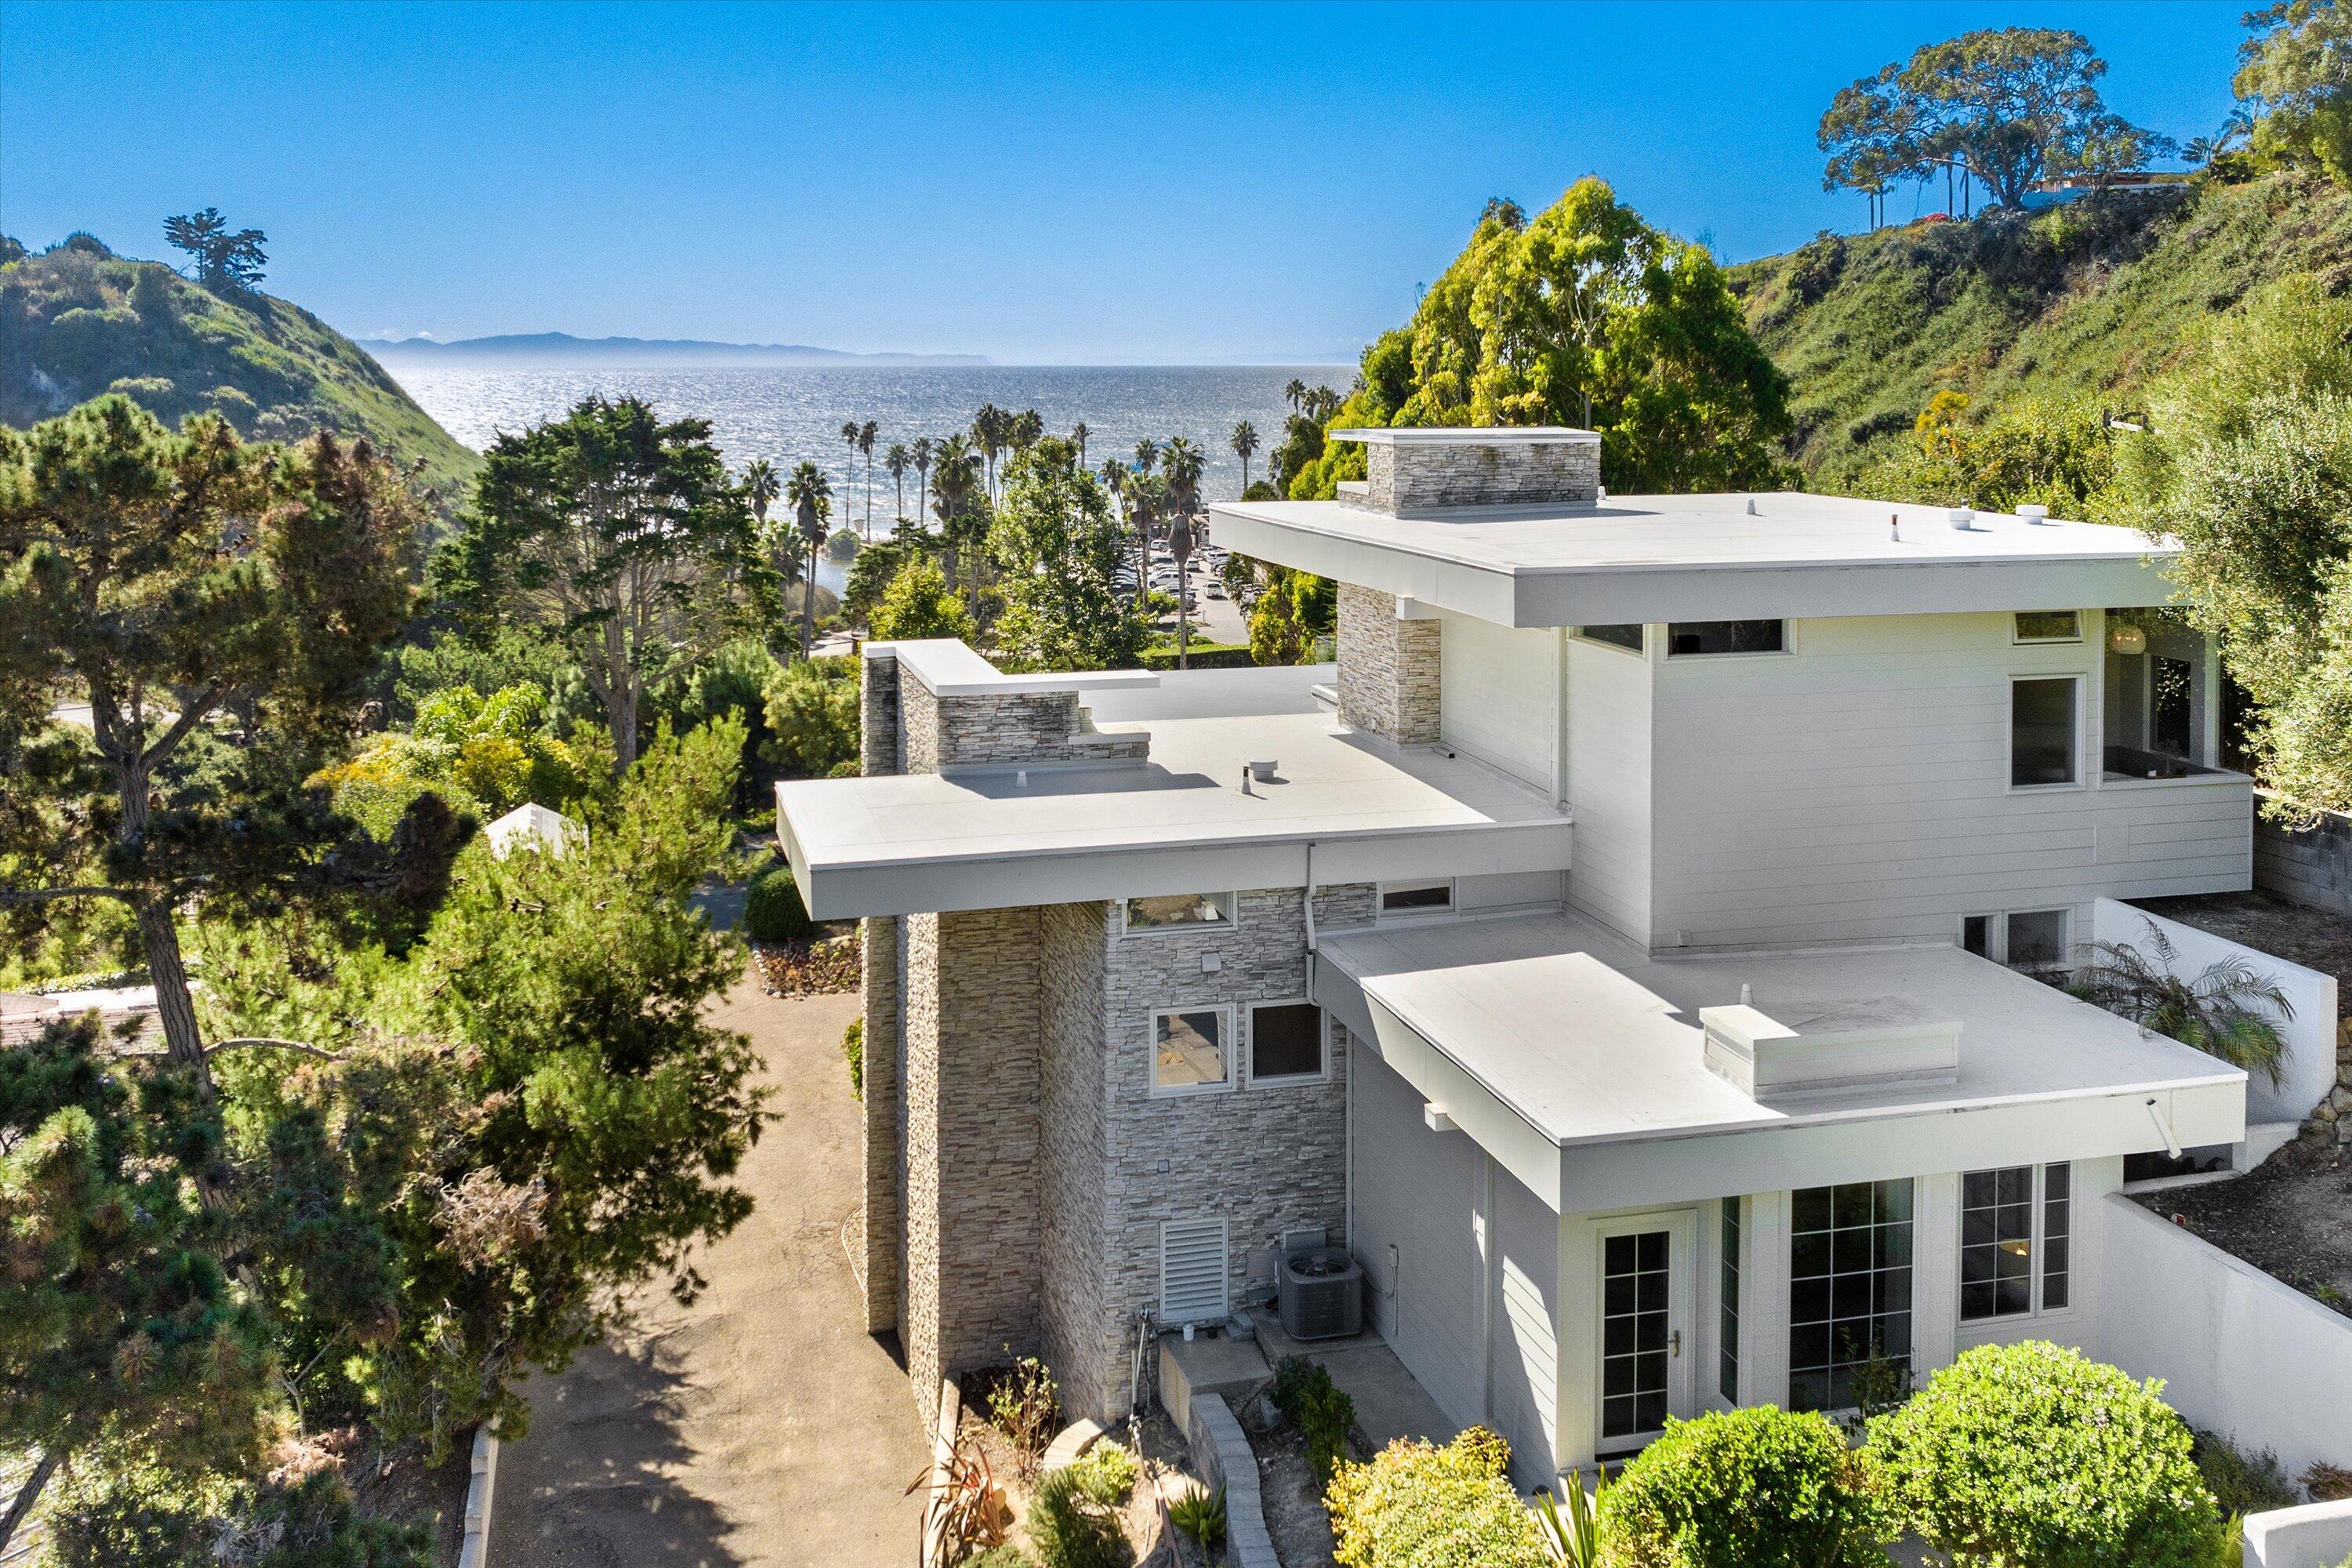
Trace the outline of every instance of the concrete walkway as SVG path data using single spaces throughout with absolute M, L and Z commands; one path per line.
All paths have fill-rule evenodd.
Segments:
M 929 1457 L 907 1381 L 890 1355 L 863 1331 L 859 1298 L 838 1235 L 860 1200 L 860 1110 L 851 1096 L 838 1042 L 858 1003 L 855 995 L 767 999 L 748 978 L 727 997 L 719 1016 L 749 1035 L 764 1056 L 782 1120 L 770 1124 L 740 1175 L 758 1206 L 738 1230 L 697 1262 L 710 1284 L 693 1308 L 680 1308 L 660 1289 L 646 1293 L 636 1331 L 581 1355 L 564 1373 L 529 1384 L 534 1416 L 530 1436 L 503 1448 L 493 1530 L 493 1561 L 544 1568 L 827 1564 L 903 1568 L 915 1549 L 921 1503 L 900 1493 Z

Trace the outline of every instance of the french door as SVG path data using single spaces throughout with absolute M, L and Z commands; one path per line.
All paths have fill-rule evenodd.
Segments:
M 1680 1210 L 1608 1220 L 1599 1226 L 1598 1451 L 1604 1455 L 1632 1451 L 1662 1434 L 1667 1415 L 1688 1416 L 1693 1411 L 1691 1370 L 1697 1351 L 1693 1333 L 1696 1211 Z

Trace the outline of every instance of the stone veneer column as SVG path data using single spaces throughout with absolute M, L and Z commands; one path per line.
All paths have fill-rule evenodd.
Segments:
M 900 1153 L 900 1063 L 904 1049 L 899 964 L 900 921 L 894 917 L 866 918 L 860 922 L 863 998 L 863 1145 L 865 1207 L 864 1260 L 866 1331 L 876 1334 L 898 1328 L 903 1219 Z
M 936 1400 L 940 1378 L 1035 1350 L 1039 1333 L 1039 910 L 1032 907 L 906 916 L 907 957 L 905 1108 L 905 1283 L 899 1327 L 919 1407 Z
M 1343 582 L 1337 588 L 1338 715 L 1341 722 L 1402 744 L 1433 743 L 1439 739 L 1442 622 L 1434 619 L 1400 620 L 1395 595 Z

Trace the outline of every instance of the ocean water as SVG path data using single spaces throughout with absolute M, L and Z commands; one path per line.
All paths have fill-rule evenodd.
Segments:
M 1294 378 L 1345 392 L 1354 369 L 1342 366 L 1153 367 L 862 367 L 671 369 L 635 368 L 491 369 L 394 368 L 400 384 L 458 441 L 479 451 L 496 437 L 556 416 L 590 393 L 641 395 L 668 416 L 706 416 L 731 468 L 763 457 L 787 471 L 802 459 L 815 459 L 831 476 L 837 519 L 856 527 L 866 519 L 866 464 L 839 436 L 844 421 L 876 421 L 880 428 L 874 452 L 872 515 L 878 531 L 897 514 L 894 485 L 881 460 L 890 444 L 968 431 L 973 412 L 988 402 L 1015 413 L 1034 407 L 1050 433 L 1066 436 L 1077 421 L 1088 425 L 1088 466 L 1113 453 L 1129 461 L 1138 440 L 1185 436 L 1200 446 L 1207 459 L 1202 491 L 1208 500 L 1234 499 L 1242 489 L 1242 466 L 1228 444 L 1234 423 L 1247 418 L 1261 437 L 1250 477 L 1260 478 L 1288 412 L 1282 390 Z M 907 516 L 917 509 L 917 475 L 905 476 Z

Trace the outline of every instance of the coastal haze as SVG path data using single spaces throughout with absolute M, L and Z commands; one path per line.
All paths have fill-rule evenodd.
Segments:
M 1352 366 L 906 366 L 665 368 L 644 366 L 455 367 L 386 355 L 386 368 L 435 420 L 464 446 L 484 450 L 497 436 L 556 417 L 590 394 L 642 396 L 668 417 L 705 416 L 732 468 L 763 457 L 785 470 L 804 458 L 817 461 L 832 480 L 837 521 L 856 525 L 865 519 L 866 459 L 840 437 L 844 422 L 873 420 L 880 426 L 874 452 L 874 517 L 878 530 L 895 514 L 895 487 L 882 462 L 888 446 L 968 432 L 973 413 L 988 402 L 1015 413 L 1034 407 L 1050 435 L 1066 436 L 1080 420 L 1088 425 L 1087 458 L 1092 468 L 1112 455 L 1130 462 L 1138 441 L 1183 436 L 1199 444 L 1206 459 L 1202 495 L 1210 501 L 1239 497 L 1243 469 L 1229 443 L 1236 421 L 1251 421 L 1262 443 L 1249 468 L 1253 479 L 1262 477 L 1289 411 L 1283 391 L 1293 379 L 1345 392 L 1354 374 Z M 906 474 L 907 513 L 917 507 L 917 474 Z

